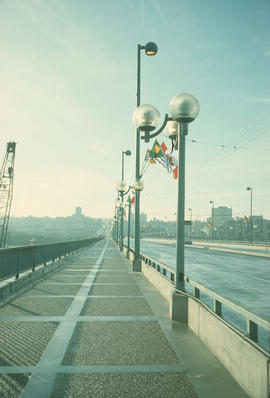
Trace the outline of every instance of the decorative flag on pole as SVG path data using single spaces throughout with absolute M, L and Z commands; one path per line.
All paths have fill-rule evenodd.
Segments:
M 172 171 L 168 157 L 166 155 L 157 140 L 155 140 L 154 144 L 150 152 L 149 151 L 149 155 L 151 163 L 157 163 L 166 168 L 169 173 L 172 172 Z
M 151 164 L 159 164 L 165 168 L 168 172 L 168 173 L 172 173 L 175 179 L 177 179 L 178 173 L 178 168 L 176 159 L 172 156 L 170 154 L 167 147 L 164 142 L 160 145 L 158 141 L 156 139 L 151 150 L 147 149 L 142 167 L 141 174 L 141 176 L 145 173 L 150 163 Z
M 167 147 L 165 143 L 163 142 L 161 145 L 161 147 L 163 150 L 169 161 L 173 174 L 175 179 L 177 179 L 178 175 L 178 168 L 177 161 L 169 152 Z

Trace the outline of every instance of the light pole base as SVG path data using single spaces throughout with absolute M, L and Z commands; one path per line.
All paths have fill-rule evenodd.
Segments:
M 187 324 L 188 322 L 188 297 L 182 294 L 174 292 L 171 293 L 170 306 L 170 310 L 169 308 L 170 314 L 170 319 L 176 321 L 178 321 Z
M 141 260 L 139 259 L 133 259 L 132 266 L 132 271 L 135 272 L 141 272 Z

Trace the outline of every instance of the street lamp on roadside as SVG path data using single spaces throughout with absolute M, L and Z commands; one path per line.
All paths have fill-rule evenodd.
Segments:
M 118 205 L 120 216 L 120 231 L 119 242 L 120 250 L 124 249 L 123 248 L 123 194 L 126 190 L 126 184 L 124 181 L 120 181 L 117 185 L 116 188 L 119 194 L 120 202 L 119 200 Z
M 213 216 L 214 210 L 214 201 L 210 200 L 209 203 L 212 204 L 211 213 L 211 240 L 213 243 L 213 238 L 214 224 L 213 226 L 214 218 L 214 214 Z
M 253 194 L 252 195 L 253 190 L 251 186 L 250 188 L 249 185 L 246 189 L 248 190 L 246 191 L 250 191 L 250 242 L 252 245 L 253 239 L 252 233 L 253 231 L 253 224 L 252 207 L 253 203 L 251 202 L 253 202 L 252 198 Z
M 140 192 L 138 189 L 135 193 L 135 229 L 134 250 L 133 271 L 141 271 L 140 252 Z M 144 50 L 146 55 L 151 56 L 155 55 L 158 51 L 158 46 L 153 42 L 148 42 L 147 44 L 143 45 L 138 44 L 137 49 L 137 103 L 137 107 L 141 106 L 140 105 L 141 87 L 141 51 Z M 135 159 L 135 180 L 139 181 L 141 177 L 140 174 L 140 132 L 138 128 L 136 130 L 136 136 Z
M 131 207 L 131 201 L 130 196 L 128 196 L 125 207 L 126 205 L 128 208 L 128 222 L 127 241 L 127 249 L 126 256 L 129 260 L 130 244 L 130 229 Z
M 131 156 L 131 151 L 129 150 L 125 150 L 127 151 L 122 151 L 122 164 L 121 173 L 122 179 L 120 180 L 124 181 L 124 156 Z
M 188 209 L 190 213 L 190 243 L 192 240 L 192 209 L 190 208 Z
M 200 109 L 198 100 L 190 94 L 185 93 L 176 95 L 170 102 L 170 110 L 171 118 L 166 114 L 163 124 L 158 130 L 154 131 L 160 123 L 160 115 L 158 110 L 152 105 L 143 105 L 138 107 L 133 114 L 133 121 L 137 129 L 141 130 L 145 133 L 141 138 L 148 142 L 152 138 L 156 136 L 162 132 L 169 121 L 177 122 L 172 129 L 171 122 L 165 132 L 168 137 L 174 142 L 175 146 L 179 147 L 178 156 L 179 171 L 178 174 L 178 192 L 177 215 L 177 230 L 176 253 L 176 289 L 184 291 L 184 243 L 185 189 L 185 138 L 188 133 L 188 124 L 196 119 Z
M 119 192 L 120 198 L 121 204 L 122 202 L 120 213 L 120 250 L 123 250 L 123 206 L 123 193 L 126 189 L 126 185 L 124 181 L 124 156 L 131 156 L 131 151 L 129 150 L 125 150 L 127 151 L 122 151 L 122 158 L 121 177 L 121 184 L 120 182 L 117 186 L 118 193 Z
M 123 214 L 124 208 L 127 204 L 128 206 L 128 244 L 127 257 L 129 257 L 130 247 L 130 221 L 131 205 L 131 201 L 129 196 L 127 200 L 125 205 L 123 199 L 125 195 L 127 195 L 130 191 L 131 189 L 135 195 L 137 191 L 141 192 L 144 188 L 144 184 L 142 180 L 138 181 L 135 181 L 133 185 L 131 187 L 131 184 L 128 188 L 125 183 L 121 182 L 120 181 L 117 185 L 117 189 L 120 194 L 121 200 L 119 204 L 120 210 L 121 208 L 121 215 L 123 220 Z M 123 239 L 124 238 L 120 239 L 120 249 L 123 250 Z M 122 236 L 123 238 L 123 233 Z

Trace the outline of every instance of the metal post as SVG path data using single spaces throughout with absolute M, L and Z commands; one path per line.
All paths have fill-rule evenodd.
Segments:
M 125 151 L 122 151 L 122 170 L 121 168 L 122 172 L 121 181 L 124 181 L 124 157 Z
M 129 259 L 130 245 L 130 222 L 131 208 L 131 204 L 129 199 L 128 208 L 128 239 L 127 245 L 128 247 L 127 252 L 127 256 Z
M 211 235 L 212 239 L 211 239 L 213 243 L 213 233 L 214 229 L 213 220 L 214 219 L 213 214 L 214 210 L 213 212 L 213 206 L 215 205 L 212 205 L 212 234 Z
M 124 211 L 123 206 L 123 192 L 120 193 L 121 201 L 120 218 L 120 251 L 124 250 L 123 249 L 123 215 Z
M 117 214 L 116 223 L 116 243 L 118 246 L 118 223 L 119 225 L 118 220 L 118 211 L 117 209 L 116 216 Z
M 136 190 L 135 193 L 135 231 L 134 252 L 133 271 L 141 271 L 140 258 L 140 191 Z M 138 128 L 136 131 L 136 144 L 135 149 L 136 147 L 135 162 L 135 177 L 136 181 L 140 181 L 140 131 Z M 141 47 L 138 43 L 137 54 L 137 107 L 140 106 L 140 83 L 141 55 L 140 50 L 141 52 Z
M 123 208 L 124 207 L 122 207 L 120 212 L 120 249 L 122 252 L 123 248 Z M 121 180 L 123 183 L 124 179 L 124 159 L 125 151 L 122 151 L 122 161 L 121 176 Z M 122 206 L 123 206 L 123 199 L 124 196 L 122 190 L 120 193 L 121 203 Z
M 184 272 L 184 232 L 185 222 L 184 218 L 185 214 L 185 136 L 187 133 L 187 123 L 178 123 L 178 142 L 180 142 L 180 146 L 178 150 L 178 162 L 179 166 L 178 173 L 178 192 L 177 215 L 177 220 L 176 243 L 176 289 L 183 291 L 185 291 Z
M 213 214 L 214 210 L 213 211 L 214 207 L 214 200 L 213 202 L 211 199 L 210 204 L 212 204 L 211 213 L 211 240 L 213 243 L 213 240 L 214 226 L 213 221 L 214 223 L 214 218 Z
M 250 228 L 251 226 L 250 241 L 252 245 L 253 239 L 253 235 L 252 237 L 253 231 L 253 224 L 252 209 L 252 190 L 253 192 L 252 188 L 250 189 L 251 195 L 250 210 Z
M 192 240 L 192 209 L 189 209 L 190 213 L 190 223 L 191 221 L 190 228 L 190 243 Z
M 32 252 L 33 255 L 32 260 L 33 258 L 32 271 L 33 273 L 35 271 L 36 259 L 36 249 L 37 248 L 33 247 L 33 254 Z

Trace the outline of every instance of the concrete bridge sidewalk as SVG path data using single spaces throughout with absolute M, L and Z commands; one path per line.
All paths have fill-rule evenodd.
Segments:
M 247 396 L 224 368 L 186 326 L 169 320 L 168 304 L 140 273 L 133 274 L 130 270 L 130 265 L 122 258 L 112 242 L 101 241 L 89 250 L 73 263 L 53 274 L 9 303 L 0 308 L 0 398 L 82 398 L 86 397 L 101 398 L 166 397 L 199 398 L 241 398 Z

